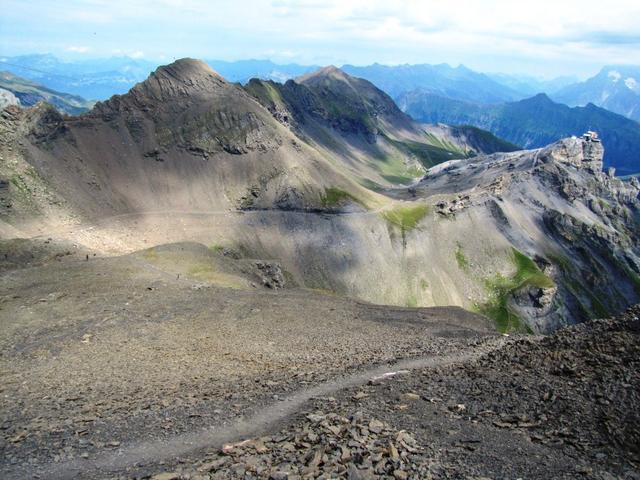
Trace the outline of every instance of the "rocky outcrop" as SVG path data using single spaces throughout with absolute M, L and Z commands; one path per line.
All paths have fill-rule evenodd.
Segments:
M 575 138 L 568 138 L 555 143 L 551 146 L 542 150 L 538 157 L 541 162 L 556 162 L 586 169 L 593 173 L 598 173 L 602 171 L 603 165 L 604 148 L 600 142 L 587 141 Z
M 553 303 L 565 317 L 569 315 L 580 320 L 617 311 L 638 300 L 640 293 L 640 252 L 638 248 L 640 203 L 638 199 L 640 191 L 635 184 L 623 182 L 602 172 L 604 151 L 601 143 L 572 138 L 561 141 L 541 151 L 537 158 L 542 164 L 534 168 L 534 178 L 541 180 L 550 192 L 555 192 L 575 206 L 576 210 L 570 212 L 556 203 L 547 205 L 542 204 L 541 219 L 548 237 L 556 242 L 563 252 L 561 257 L 554 256 L 556 270 L 552 275 L 558 286 L 557 298 Z M 550 309 L 548 304 L 537 311 L 548 315 Z M 584 214 L 589 210 L 592 215 Z
M 277 262 L 256 261 L 255 264 L 262 285 L 268 288 L 275 289 L 285 288 L 285 280 L 280 266 Z
M 439 216 L 461 224 L 473 219 L 472 227 L 457 238 L 456 256 L 462 272 L 484 279 L 489 301 L 477 294 L 475 306 L 504 322 L 519 318 L 535 331 L 549 331 L 561 326 L 612 313 L 640 300 L 640 183 L 624 182 L 603 172 L 603 144 L 576 138 L 568 138 L 542 149 L 453 161 L 428 171 L 422 182 L 413 188 L 413 195 L 427 197 L 437 195 L 434 205 Z M 502 269 L 497 276 L 486 275 L 495 269 L 486 252 L 492 242 L 506 242 L 523 255 L 510 261 L 511 269 Z M 483 235 L 484 241 L 479 245 L 470 235 Z

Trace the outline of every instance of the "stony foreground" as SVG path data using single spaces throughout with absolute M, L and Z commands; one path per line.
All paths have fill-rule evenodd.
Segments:
M 486 319 L 457 308 L 416 309 L 378 306 L 308 290 L 267 288 L 261 261 L 247 261 L 244 270 L 219 253 L 210 254 L 205 246 L 183 245 L 120 257 L 100 258 L 77 253 L 61 256 L 45 252 L 39 256 L 27 244 L 25 248 L 31 263 L 23 269 L 9 263 L 0 278 L 0 366 L 3 380 L 0 401 L 1 478 L 85 478 L 90 475 L 97 478 L 141 464 L 155 470 L 159 462 L 204 448 L 267 432 L 319 392 L 331 392 L 367 381 L 368 371 L 403 360 L 460 359 L 496 337 Z M 9 253 L 9 261 L 18 255 L 14 247 Z
M 0 401 L 0 475 L 3 479 L 122 478 L 190 479 L 223 478 L 436 478 L 591 478 L 596 479 L 639 478 L 640 307 L 632 308 L 617 318 L 590 322 L 546 337 L 495 335 L 485 318 L 454 308 L 417 309 L 378 306 L 307 290 L 251 287 L 265 272 L 249 260 L 236 269 L 222 254 L 205 255 L 197 245 L 183 244 L 121 257 L 89 257 L 83 252 L 42 260 L 33 255 L 26 269 L 8 265 L 0 279 L 0 334 L 2 383 Z
M 303 478 L 437 478 L 589 478 L 593 479 L 640 478 L 640 373 L 640 307 L 634 307 L 616 319 L 596 321 L 564 330 L 546 338 L 520 338 L 476 361 L 465 364 L 403 372 L 343 391 L 336 396 L 316 399 L 285 428 L 269 436 L 245 440 L 206 454 L 202 460 L 153 477 L 157 479 L 254 478 L 288 479 Z

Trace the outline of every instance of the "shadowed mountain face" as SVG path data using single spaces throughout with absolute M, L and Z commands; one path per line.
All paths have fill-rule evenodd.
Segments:
M 313 120 L 320 122 L 345 134 L 362 135 L 370 143 L 375 143 L 377 134 L 385 128 L 404 129 L 411 134 L 420 135 L 420 128 L 407 115 L 401 112 L 390 97 L 367 81 L 349 76 L 335 67 L 328 67 L 299 78 L 295 81 L 288 81 L 284 85 L 253 79 L 245 88 L 268 108 L 274 106 L 277 101 L 283 102 L 283 108 L 288 108 L 292 119 L 300 123 Z
M 228 82 L 199 60 L 184 59 L 159 69 L 128 93 L 97 104 L 87 115 L 66 118 L 44 104 L 28 110 L 10 107 L 0 117 L 0 154 L 1 234 L 3 238 L 43 236 L 65 239 L 103 254 L 127 252 L 173 241 L 197 241 L 240 261 L 271 258 L 285 270 L 279 279 L 303 287 L 328 290 L 378 303 L 412 306 L 457 305 L 491 316 L 502 330 L 548 330 L 616 310 L 638 299 L 638 182 L 623 183 L 602 173 L 602 145 L 569 138 L 541 151 L 513 151 L 516 147 L 476 128 L 418 124 L 400 110 L 389 97 L 370 83 L 330 67 L 283 84 L 253 79 L 245 88 Z M 180 274 L 194 275 L 215 270 L 215 266 L 198 264 Z M 222 277 L 210 274 L 206 280 L 216 285 Z M 251 288 L 246 280 L 236 288 Z
M 419 124 L 401 111 L 389 96 L 368 81 L 350 76 L 341 70 L 330 66 L 283 84 L 253 79 L 244 87 L 282 123 L 292 129 L 295 133 L 331 155 L 346 157 L 362 172 L 373 171 L 366 175 L 368 181 L 383 185 L 387 183 L 398 184 L 410 183 L 415 175 L 436 164 L 446 160 L 499 151 L 511 151 L 518 148 L 501 140 L 486 132 L 465 128 L 454 129 Z
M 526 100 L 498 105 L 480 105 L 451 100 L 446 98 L 415 92 L 404 95 L 399 101 L 400 107 L 414 118 L 426 122 L 441 122 L 451 124 L 470 124 L 490 131 L 500 137 L 527 148 L 538 148 L 565 137 L 574 135 L 579 136 L 588 130 L 595 130 L 599 132 L 605 147 L 605 166 L 614 166 L 621 175 L 636 173 L 640 171 L 640 124 L 592 104 L 582 107 L 571 108 L 554 102 L 544 94 L 540 94 Z

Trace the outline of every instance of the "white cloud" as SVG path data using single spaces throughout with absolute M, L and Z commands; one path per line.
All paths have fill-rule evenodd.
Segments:
M 476 68 L 498 68 L 501 63 L 504 70 L 512 70 L 516 64 L 532 64 L 537 69 L 570 69 L 576 65 L 598 65 L 618 63 L 640 63 L 640 3 L 636 0 L 610 0 L 605 4 L 591 0 L 541 0 L 526 2 L 510 0 L 330 0 L 248 0 L 241 1 L 176 0 L 62 0 L 58 2 L 3 0 L 5 18 L 0 20 L 0 37 L 5 45 L 25 45 L 26 39 L 47 46 L 57 37 L 68 43 L 90 46 L 94 54 L 108 54 L 116 48 L 126 53 L 132 44 L 143 50 L 145 58 L 192 56 L 232 60 L 259 56 L 265 52 L 293 52 L 292 56 L 282 53 L 278 56 L 303 63 L 322 58 L 328 63 L 338 63 L 342 60 L 357 64 L 379 61 L 383 63 L 467 63 Z M 15 38 L 5 42 L 9 25 L 15 25 Z
M 144 57 L 144 52 L 140 50 L 130 52 L 128 56 L 135 59 L 139 59 Z
M 91 51 L 91 48 L 87 46 L 79 46 L 71 45 L 66 48 L 67 51 L 76 53 L 80 53 L 82 54 L 87 53 Z

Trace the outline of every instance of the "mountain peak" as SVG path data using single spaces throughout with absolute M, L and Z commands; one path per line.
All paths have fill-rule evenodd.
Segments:
M 337 80 L 348 81 L 351 77 L 346 73 L 344 71 L 333 65 L 329 65 L 321 68 L 317 70 L 301 76 L 295 80 L 299 83 L 314 83 L 317 81 L 325 79 L 332 79 Z
M 151 75 L 161 78 L 170 78 L 176 80 L 194 80 L 198 78 L 212 76 L 220 80 L 224 80 L 222 77 L 204 62 L 200 60 L 189 58 L 183 58 L 177 60 L 170 64 L 158 67 Z
M 134 86 L 126 96 L 131 97 L 137 104 L 157 104 L 168 100 L 200 93 L 210 93 L 229 85 L 222 77 L 202 61 L 189 58 L 182 58 L 170 64 L 158 67 L 146 80 Z
M 198 96 L 209 96 L 231 86 L 226 80 L 202 61 L 190 58 L 182 58 L 170 64 L 158 67 L 146 80 L 137 84 L 127 93 L 123 95 L 117 95 L 104 102 L 98 102 L 94 108 L 94 112 L 101 113 L 109 113 L 115 110 L 120 110 L 123 105 L 134 105 L 138 108 L 155 108 L 177 100 L 183 104 L 185 97 Z
M 553 105 L 554 103 L 552 99 L 545 93 L 539 93 L 527 99 L 522 99 L 519 103 L 539 104 L 542 105 Z

